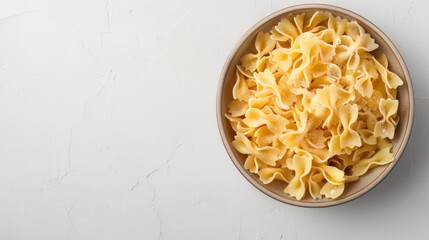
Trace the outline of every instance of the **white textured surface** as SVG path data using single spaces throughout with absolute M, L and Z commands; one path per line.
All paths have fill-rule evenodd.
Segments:
M 243 33 L 261 18 L 276 10 L 306 1 L 261 1 L 142 0 L 39 0 L 0 0 L 0 239 L 306 239 L 428 239 L 427 218 L 429 211 L 429 147 L 429 85 L 428 81 L 429 57 L 427 19 L 429 4 L 425 1 L 323 1 L 348 8 L 371 20 L 389 36 L 403 55 L 411 73 L 416 95 L 416 117 L 412 139 L 402 159 L 391 175 L 374 190 L 357 200 L 337 207 L 322 209 L 302 209 L 282 204 L 264 195 L 250 185 L 231 164 L 219 138 L 215 118 L 215 98 L 219 73 L 230 50 Z

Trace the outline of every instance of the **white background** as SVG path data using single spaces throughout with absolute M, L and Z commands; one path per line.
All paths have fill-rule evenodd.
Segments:
M 263 17 L 286 6 L 308 2 L 295 0 L 243 1 L 91 0 L 39 0 L 0 0 L 0 239 L 230 239 L 429 239 L 427 217 L 429 213 L 429 121 L 429 60 L 428 2 L 423 0 L 369 1 L 324 1 L 350 9 L 367 18 L 381 28 L 397 46 L 408 65 L 415 89 L 416 111 L 413 135 L 404 155 L 392 174 L 375 189 L 357 200 L 340 206 L 322 209 L 306 209 L 285 205 L 262 194 L 248 183 L 232 165 L 222 145 L 216 125 L 215 112 L 216 89 L 220 72 L 227 55 L 244 32 Z

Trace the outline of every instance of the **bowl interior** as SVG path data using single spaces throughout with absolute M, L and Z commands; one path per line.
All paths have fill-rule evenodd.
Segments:
M 257 188 L 268 195 L 280 201 L 294 205 L 310 207 L 321 207 L 334 205 L 346 202 L 360 196 L 371 189 L 381 181 L 394 166 L 398 160 L 404 149 L 410 133 L 413 114 L 413 97 L 411 84 L 406 67 L 400 55 L 388 38 L 370 22 L 356 14 L 344 9 L 333 6 L 316 4 L 302 5 L 287 8 L 273 14 L 262 20 L 246 33 L 232 52 L 226 63 L 220 80 L 217 113 L 219 128 L 224 144 L 233 162 L 241 173 Z M 356 182 L 347 184 L 344 192 L 342 196 L 334 200 L 330 199 L 313 200 L 309 195 L 299 201 L 282 192 L 285 187 L 285 182 L 276 182 L 266 185 L 259 181 L 258 175 L 250 173 L 242 167 L 246 156 L 238 152 L 232 147 L 231 143 L 235 135 L 228 121 L 224 116 L 227 111 L 227 103 L 232 100 L 232 89 L 235 82 L 235 67 L 239 62 L 240 57 L 249 52 L 255 52 L 254 42 L 258 32 L 262 31 L 267 32 L 280 21 L 281 17 L 288 15 L 289 13 L 296 14 L 305 12 L 307 17 L 318 10 L 324 10 L 332 12 L 334 15 L 351 20 L 356 20 L 375 40 L 379 44 L 379 48 L 375 51 L 371 53 L 377 57 L 384 53 L 389 61 L 389 69 L 394 72 L 403 79 L 404 85 L 398 88 L 398 94 L 399 106 L 398 113 L 400 120 L 395 133 L 395 137 L 392 142 L 393 146 L 394 161 L 388 165 L 375 167 L 368 172 Z

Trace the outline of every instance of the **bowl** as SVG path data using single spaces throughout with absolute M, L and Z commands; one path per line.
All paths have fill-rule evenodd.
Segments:
M 255 187 L 267 195 L 279 201 L 296 206 L 307 207 L 325 207 L 337 205 L 350 201 L 359 197 L 371 190 L 384 179 L 398 162 L 405 148 L 410 136 L 413 121 L 414 109 L 414 99 L 411 81 L 405 64 L 397 49 L 384 33 L 368 20 L 349 10 L 335 6 L 320 4 L 305 4 L 303 5 L 291 6 L 271 14 L 260 21 L 244 34 L 235 46 L 226 61 L 220 76 L 218 88 L 216 113 L 219 132 L 226 150 L 233 163 L 242 175 Z M 285 187 L 284 182 L 273 182 L 267 185 L 263 184 L 259 179 L 258 175 L 249 172 L 243 166 L 246 156 L 236 151 L 232 145 L 232 141 L 235 134 L 228 121 L 224 116 L 227 111 L 227 104 L 232 98 L 232 89 L 235 82 L 235 67 L 239 62 L 240 57 L 246 53 L 255 51 L 254 46 L 254 41 L 258 32 L 261 31 L 267 32 L 280 21 L 281 17 L 290 14 L 296 14 L 304 12 L 308 15 L 313 13 L 319 10 L 323 10 L 328 11 L 337 16 L 351 20 L 356 20 L 375 40 L 379 44 L 379 48 L 373 52 L 376 57 L 384 53 L 389 61 L 389 69 L 397 74 L 404 81 L 404 85 L 400 86 L 398 90 L 397 98 L 400 102 L 398 112 L 400 120 L 396 130 L 394 139 L 392 140 L 394 160 L 389 164 L 383 166 L 379 166 L 370 170 L 356 182 L 346 184 L 346 188 L 341 196 L 335 199 L 326 199 L 326 198 L 315 200 L 308 196 L 300 200 L 294 198 L 283 192 Z

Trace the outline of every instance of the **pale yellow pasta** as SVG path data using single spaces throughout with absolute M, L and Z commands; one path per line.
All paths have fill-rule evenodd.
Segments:
M 236 150 L 247 157 L 244 163 L 244 168 L 259 176 L 260 181 L 266 185 L 274 181 L 282 181 L 285 185 L 284 192 L 299 200 L 307 196 L 314 199 L 327 198 L 337 199 L 344 191 L 347 183 L 356 181 L 373 167 L 390 163 L 393 159 L 390 140 L 394 138 L 395 130 L 399 120 L 397 114 L 399 103 L 396 99 L 396 89 L 404 83 L 399 76 L 389 70 L 386 56 L 382 55 L 377 58 L 370 53 L 379 47 L 370 35 L 355 21 L 349 21 L 325 11 L 319 11 L 310 16 L 303 14 L 286 16 L 267 33 L 261 32 L 257 34 L 254 47 L 255 51 L 243 55 L 236 70 L 236 80 L 232 92 L 233 99 L 228 105 L 227 117 L 236 135 L 232 143 Z
M 388 137 L 389 139 L 393 139 L 394 135 L 395 128 L 396 123 L 392 118 L 396 113 L 398 108 L 398 104 L 399 104 L 398 100 L 386 99 L 380 99 L 379 108 L 380 113 L 382 114 L 383 118 L 375 124 L 374 129 L 374 136 L 384 138 Z

